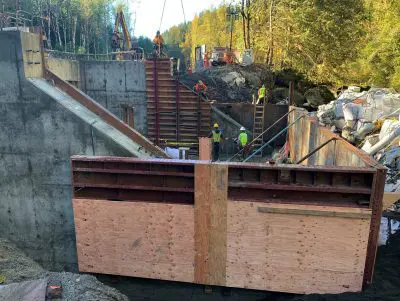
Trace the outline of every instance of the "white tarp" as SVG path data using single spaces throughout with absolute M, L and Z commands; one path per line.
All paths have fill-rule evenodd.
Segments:
M 0 300 L 9 301 L 45 301 L 46 297 L 47 279 L 43 279 L 35 280 L 16 283 L 0 286 Z

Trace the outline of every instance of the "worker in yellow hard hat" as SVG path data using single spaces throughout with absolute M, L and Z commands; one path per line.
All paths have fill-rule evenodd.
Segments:
M 217 161 L 219 160 L 220 146 L 220 145 L 223 140 L 223 136 L 222 132 L 219 127 L 218 123 L 215 123 L 211 132 L 209 136 L 209 138 L 212 138 L 213 148 L 213 161 Z

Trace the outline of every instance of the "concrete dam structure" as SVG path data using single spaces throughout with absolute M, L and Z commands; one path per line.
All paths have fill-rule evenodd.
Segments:
M 75 61 L 45 58 L 40 36 L 27 32 L 0 32 L 0 126 L 4 129 L 0 135 L 1 180 L 0 185 L 0 233 L 45 267 L 52 270 L 77 270 L 81 272 L 128 276 L 222 286 L 294 293 L 339 293 L 360 291 L 371 283 L 374 269 L 386 171 L 378 162 L 319 124 L 302 110 L 291 108 L 287 121 L 290 126 L 287 141 L 292 164 L 213 162 L 209 160 L 174 160 L 161 148 L 175 142 L 197 146 L 199 137 L 206 136 L 213 121 L 212 104 L 205 101 L 171 75 L 167 59 L 153 59 L 146 61 Z M 239 123 L 218 111 L 219 118 L 233 125 L 230 130 L 234 134 Z M 326 146 L 317 152 L 312 152 L 320 145 Z

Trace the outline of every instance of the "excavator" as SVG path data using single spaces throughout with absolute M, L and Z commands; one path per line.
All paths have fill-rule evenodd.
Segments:
M 144 52 L 142 48 L 137 47 L 132 47 L 132 41 L 124 15 L 122 9 L 119 9 L 116 16 L 114 29 L 111 46 L 114 53 L 113 58 L 115 60 L 122 60 L 135 59 L 143 57 Z

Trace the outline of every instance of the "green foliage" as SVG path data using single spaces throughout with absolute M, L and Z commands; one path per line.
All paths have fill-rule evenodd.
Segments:
M 105 53 L 110 50 L 110 44 L 113 27 L 116 6 L 121 4 L 116 3 L 112 0 L 19 0 L 20 8 L 33 16 L 33 26 L 42 26 L 47 37 L 47 47 L 53 49 L 72 52 L 101 53 Z M 130 16 L 126 5 L 121 5 L 129 25 Z M 8 7 L 8 11 L 16 11 L 15 0 L 13 5 Z
M 233 48 L 242 51 L 244 47 L 245 33 L 249 35 L 256 62 L 269 65 L 276 70 L 291 68 L 303 74 L 311 80 L 319 83 L 372 85 L 400 88 L 400 0 L 255 0 L 245 2 L 244 17 L 234 22 Z M 180 45 L 181 52 L 193 60 L 195 47 L 202 44 L 206 45 L 209 52 L 216 46 L 229 46 L 230 37 L 229 22 L 226 17 L 226 4 L 216 8 L 203 11 L 185 28 L 181 25 L 172 27 L 164 34 L 167 44 Z M 249 32 L 246 27 L 247 16 L 250 20 Z M 237 1 L 240 5 L 243 1 Z
M 143 48 L 145 53 L 152 53 L 153 47 L 153 43 L 150 39 L 146 37 L 140 36 L 137 40 L 138 46 L 142 48 Z

